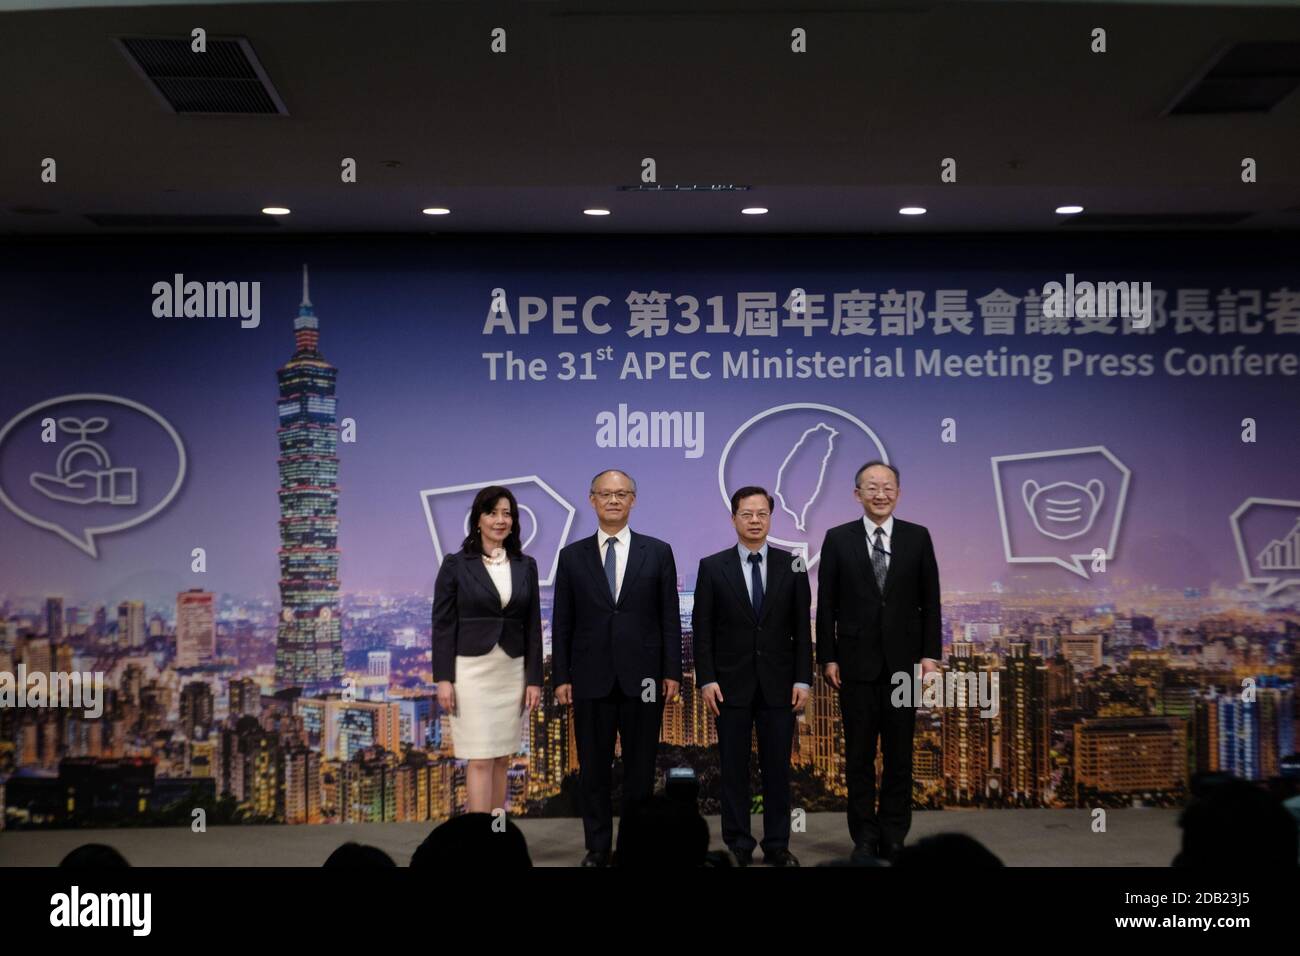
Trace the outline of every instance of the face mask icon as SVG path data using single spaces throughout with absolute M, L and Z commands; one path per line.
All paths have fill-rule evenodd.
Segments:
M 1092 526 L 1104 498 L 1104 486 L 1102 480 L 1094 479 L 1083 485 L 1063 481 L 1048 485 L 1041 485 L 1033 480 L 1026 480 L 1022 487 L 1022 499 L 1039 533 L 1058 540 L 1069 540 L 1087 533 Z

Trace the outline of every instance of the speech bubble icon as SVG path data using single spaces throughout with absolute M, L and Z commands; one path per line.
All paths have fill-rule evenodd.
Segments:
M 1055 564 L 1088 580 L 1088 566 L 1098 553 L 1108 563 L 1114 556 L 1132 471 L 1103 446 L 1076 448 L 991 457 L 991 462 L 1005 556 L 1008 563 Z
M 76 393 L 52 398 L 25 409 L 0 428 L 0 502 L 23 521 L 53 532 L 93 558 L 99 558 L 97 538 L 143 524 L 172 503 L 184 480 L 187 464 L 185 448 L 175 428 L 157 412 L 131 399 L 99 393 Z M 53 418 L 55 441 L 45 441 L 50 429 L 41 424 Z
M 1295 500 L 1249 497 L 1230 515 L 1230 523 L 1245 581 L 1254 585 L 1264 585 L 1266 597 L 1300 583 L 1300 501 Z
M 469 509 L 478 491 L 492 485 L 507 487 L 514 494 L 521 513 L 521 547 L 525 549 L 540 536 L 539 583 L 543 587 L 552 585 L 558 565 L 559 551 L 566 543 L 576 512 L 575 507 L 536 474 L 460 484 L 420 490 L 419 495 L 434 548 L 437 565 L 441 564 L 446 552 L 459 548 L 459 539 L 452 539 L 456 529 L 463 529 L 461 534 L 468 534 Z

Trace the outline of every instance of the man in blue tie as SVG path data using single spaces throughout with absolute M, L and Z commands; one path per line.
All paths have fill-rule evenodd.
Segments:
M 654 790 L 657 751 L 664 703 L 678 696 L 681 678 L 682 640 L 675 561 L 670 545 L 658 539 L 631 531 L 627 520 L 636 500 L 636 483 L 627 473 L 611 469 L 593 477 L 588 498 L 599 522 L 596 534 L 572 543 L 560 551 L 555 583 L 552 625 L 552 663 L 557 703 L 573 706 L 586 848 L 583 866 L 609 865 L 613 833 L 611 780 L 616 738 L 621 741 L 624 807 L 651 797 Z
M 789 768 L 796 715 L 805 709 L 812 677 L 810 588 L 805 563 L 794 554 L 770 546 L 767 540 L 774 501 L 764 488 L 746 485 L 731 495 L 732 520 L 737 543 L 700 561 L 697 577 L 692 620 L 697 686 L 716 722 L 721 776 L 722 835 L 740 866 L 751 865 L 756 842 L 751 833 L 749 780 L 752 736 L 757 737 L 764 806 L 762 846 L 765 864 L 783 866 L 799 865 L 788 847 L 791 829 Z

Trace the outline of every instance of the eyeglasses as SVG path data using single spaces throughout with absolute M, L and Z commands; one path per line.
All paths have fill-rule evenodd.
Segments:
M 598 500 L 602 502 L 607 502 L 612 498 L 621 502 L 635 496 L 635 492 L 623 490 L 612 492 L 607 491 L 599 492 L 592 492 L 592 495 Z
M 755 512 L 744 511 L 738 513 L 738 517 L 746 522 L 756 518 L 760 520 L 766 520 L 770 518 L 770 512 L 765 511 Z
M 869 496 L 874 496 L 878 494 L 892 498 L 897 494 L 897 488 L 891 485 L 883 486 L 869 484 L 865 486 L 859 486 L 860 491 Z

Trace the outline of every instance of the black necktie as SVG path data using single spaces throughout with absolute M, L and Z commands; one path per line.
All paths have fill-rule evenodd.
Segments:
M 883 528 L 876 527 L 872 553 L 872 562 L 878 587 L 883 592 L 887 570 L 886 553 L 882 544 Z
M 607 539 L 604 567 L 612 599 L 616 601 L 618 596 L 617 591 L 616 556 L 615 547 L 618 541 L 614 536 Z
M 751 568 L 751 598 L 756 618 L 761 616 L 763 599 L 763 588 L 760 564 L 763 556 L 759 553 L 751 553 L 748 558 Z

